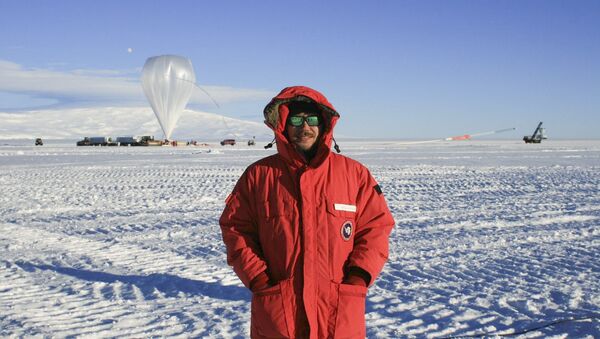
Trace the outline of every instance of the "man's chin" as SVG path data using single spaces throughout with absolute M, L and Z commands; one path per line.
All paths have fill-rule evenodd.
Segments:
M 309 151 L 314 147 L 315 143 L 296 143 L 295 146 L 297 149 L 302 151 L 305 152 Z

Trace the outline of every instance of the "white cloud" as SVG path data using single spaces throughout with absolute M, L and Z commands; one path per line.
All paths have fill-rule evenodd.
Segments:
M 133 73 L 120 70 L 98 70 L 80 69 L 76 69 L 70 72 L 75 75 L 86 76 L 108 77 L 123 76 Z
M 80 69 L 69 71 L 59 71 L 37 68 L 25 68 L 16 63 L 0 59 L 0 92 L 5 92 L 24 95 L 32 95 L 40 97 L 55 98 L 64 102 L 92 101 L 109 105 L 136 105 L 145 104 L 146 102 L 139 80 L 139 76 L 132 76 L 130 72 L 125 72 L 117 70 L 100 70 Z M 275 93 L 265 90 L 236 88 L 224 86 L 201 86 L 204 90 L 208 92 L 212 98 L 222 105 L 229 102 L 252 101 L 268 101 Z M 190 103 L 211 104 L 211 99 L 201 90 L 195 90 Z
M 0 91 L 27 94 L 32 93 L 52 97 L 70 98 L 74 99 L 79 98 L 99 98 L 130 99 L 134 100 L 141 97 L 142 93 L 141 87 L 130 79 L 122 77 L 102 77 L 86 75 L 75 72 L 61 72 L 42 69 L 24 69 L 20 65 L 10 62 L 4 61 L 0 61 Z
M 0 91 L 0 99 L 1 107 L 7 109 L 11 109 L 11 110 L 28 107 L 40 107 L 54 105 L 59 103 L 58 99 L 47 98 L 30 95 L 9 93 Z

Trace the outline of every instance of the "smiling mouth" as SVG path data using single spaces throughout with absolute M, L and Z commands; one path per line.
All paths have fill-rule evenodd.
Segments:
M 315 137 L 313 135 L 305 134 L 300 134 L 302 135 L 297 135 L 296 138 L 297 140 L 302 141 L 312 139 Z
M 310 138 L 314 137 L 314 134 L 309 132 L 305 132 L 307 131 L 296 134 L 296 137 L 299 138 Z

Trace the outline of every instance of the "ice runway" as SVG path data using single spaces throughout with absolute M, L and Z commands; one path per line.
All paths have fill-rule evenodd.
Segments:
M 231 338 L 249 336 L 249 295 L 226 264 L 218 223 L 225 199 L 247 165 L 275 151 L 256 146 L 168 147 L 74 147 L 74 143 L 47 142 L 43 147 L 2 140 L 0 150 L 0 336 L 50 336 L 139 337 L 162 336 Z M 367 337 L 434 337 L 497 335 L 530 331 L 523 336 L 600 337 L 600 141 L 546 141 L 539 145 L 526 145 L 519 141 L 476 141 L 415 144 L 400 142 L 339 140 L 343 153 L 364 163 L 380 183 L 397 224 L 391 236 L 390 258 L 376 284 L 370 289 L 367 304 Z

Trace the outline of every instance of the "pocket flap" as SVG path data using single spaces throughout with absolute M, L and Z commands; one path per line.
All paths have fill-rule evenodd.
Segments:
M 292 215 L 296 202 L 292 199 L 285 197 L 279 197 L 264 201 L 258 204 L 258 211 L 259 215 L 267 219 L 278 216 L 283 215 Z

